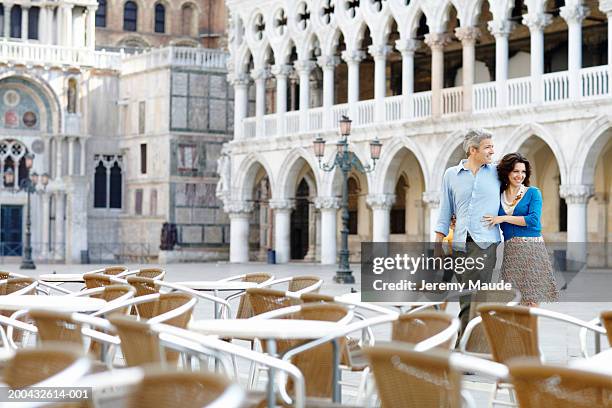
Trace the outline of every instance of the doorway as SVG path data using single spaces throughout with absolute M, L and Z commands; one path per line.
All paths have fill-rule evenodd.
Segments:
M 0 208 L 0 256 L 22 256 L 22 250 L 23 206 L 17 205 L 2 205 Z

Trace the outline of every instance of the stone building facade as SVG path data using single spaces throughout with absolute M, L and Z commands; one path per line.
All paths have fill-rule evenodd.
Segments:
M 305 258 L 311 247 L 322 264 L 334 264 L 339 240 L 339 172 L 322 172 L 312 149 L 313 138 L 319 134 L 329 142 L 324 162 L 332 160 L 339 118 L 346 114 L 354 121 L 350 144 L 361 164 L 369 163 L 368 143 L 377 136 L 383 144 L 382 157 L 371 174 L 352 173 L 349 181 L 350 247 L 358 260 L 361 241 L 414 241 L 430 239 L 438 214 L 442 176 L 446 168 L 457 164 L 462 157 L 461 142 L 466 128 L 485 128 L 493 134 L 497 159 L 512 151 L 521 151 L 534 163 L 533 183 L 541 188 L 544 197 L 543 232 L 547 242 L 610 242 L 612 152 L 611 107 L 612 2 L 605 0 L 495 0 L 450 1 L 446 0 L 336 0 L 266 1 L 226 0 L 230 17 L 229 46 L 231 57 L 230 79 L 235 91 L 235 135 L 227 150 L 231 152 L 231 181 L 223 200 L 230 217 L 232 233 L 230 255 L 232 262 L 243 262 L 258 256 L 263 249 L 274 248 L 279 262 Z M 295 214 L 309 214 L 305 234 L 301 218 Z M 610 253 L 597 261 L 609 263 Z
M 155 261 L 222 259 L 227 257 L 229 221 L 215 195 L 217 162 L 223 144 L 233 132 L 233 90 L 226 82 L 227 53 L 217 49 L 171 46 L 134 53 L 95 50 L 101 47 L 95 37 L 100 32 L 95 28 L 97 3 L 85 1 L 75 2 L 38 2 L 18 1 L 3 6 L 4 17 L 0 19 L 9 32 L 0 42 L 0 200 L 0 259 L 22 254 L 26 218 L 26 194 L 18 190 L 19 182 L 32 172 L 49 175 L 49 185 L 40 184 L 32 197 L 32 237 L 35 260 L 76 262 Z M 161 235 L 165 225 L 175 232 L 160 251 Z M 35 155 L 33 168 L 29 173 L 24 163 L 29 152 Z M 182 36 L 167 35 L 166 42 L 182 40 Z M 15 174 L 16 183 L 7 184 L 7 173 Z

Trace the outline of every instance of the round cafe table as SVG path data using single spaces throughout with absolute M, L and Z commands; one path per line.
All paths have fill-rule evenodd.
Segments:
M 38 279 L 45 282 L 56 283 L 84 283 L 83 274 L 41 274 Z
M 589 358 L 570 361 L 568 365 L 572 368 L 594 372 L 612 376 L 612 349 L 608 349 L 592 356 Z
M 63 312 L 92 312 L 97 311 L 104 307 L 107 302 L 102 299 L 85 297 L 49 296 L 23 295 L 15 296 L 7 295 L 5 296 L 0 296 L 0 310 L 13 311 L 28 309 L 41 309 L 58 311 Z

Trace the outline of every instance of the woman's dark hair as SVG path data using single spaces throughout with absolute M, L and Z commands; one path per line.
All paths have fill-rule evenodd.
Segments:
M 509 174 L 513 171 L 516 164 L 519 163 L 524 163 L 526 170 L 526 176 L 523 182 L 524 186 L 529 186 L 530 184 L 531 167 L 529 162 L 521 153 L 515 152 L 517 153 L 510 153 L 505 155 L 497 165 L 498 177 L 500 181 L 501 185 L 501 192 L 505 191 L 509 184 Z

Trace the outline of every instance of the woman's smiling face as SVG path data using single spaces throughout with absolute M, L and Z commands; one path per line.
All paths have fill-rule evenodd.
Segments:
M 520 162 L 516 162 L 513 169 L 508 176 L 509 180 L 509 184 L 514 187 L 517 187 L 521 185 L 525 179 L 527 173 L 525 164 Z

